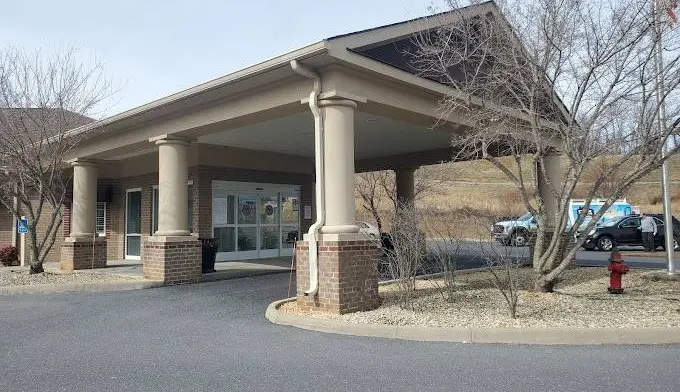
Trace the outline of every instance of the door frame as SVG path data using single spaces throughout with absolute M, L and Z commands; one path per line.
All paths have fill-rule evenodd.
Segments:
M 139 256 L 133 255 L 128 255 L 128 236 L 140 237 L 140 248 L 141 246 L 141 238 L 142 234 L 141 225 L 141 220 L 142 216 L 141 211 L 142 188 L 132 188 L 130 189 L 126 189 L 125 203 L 124 236 L 124 258 L 127 260 L 141 260 L 141 248 Z M 132 235 L 128 234 L 128 227 L 127 223 L 128 221 L 129 195 L 134 192 L 140 192 L 140 232 Z

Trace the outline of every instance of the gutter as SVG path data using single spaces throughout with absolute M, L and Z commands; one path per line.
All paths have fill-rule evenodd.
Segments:
M 320 76 L 316 73 L 307 68 L 303 67 L 297 60 L 291 60 L 290 64 L 293 70 L 297 73 L 314 81 L 314 88 L 309 97 L 309 106 L 315 121 L 315 162 L 316 212 L 317 220 L 310 228 L 308 232 L 309 250 L 309 287 L 304 293 L 305 296 L 314 296 L 318 291 L 318 237 L 320 228 L 325 224 L 325 201 L 324 154 L 323 141 L 324 133 L 322 116 L 318 104 L 318 98 L 322 88 Z

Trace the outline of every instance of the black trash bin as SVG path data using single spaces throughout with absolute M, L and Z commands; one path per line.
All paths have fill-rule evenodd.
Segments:
M 215 263 L 216 259 L 217 247 L 216 240 L 213 238 L 198 238 L 201 242 L 202 246 L 202 273 L 210 273 L 215 272 Z

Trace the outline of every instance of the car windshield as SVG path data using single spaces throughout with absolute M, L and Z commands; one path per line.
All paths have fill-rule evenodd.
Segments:
M 526 213 L 517 219 L 519 221 L 526 221 L 531 219 L 532 218 L 532 214 L 529 212 Z

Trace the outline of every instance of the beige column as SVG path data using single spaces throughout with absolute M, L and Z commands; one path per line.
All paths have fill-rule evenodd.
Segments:
M 188 161 L 187 157 L 189 141 L 179 138 L 166 136 L 154 140 L 159 149 L 159 189 L 158 212 L 158 231 L 153 235 L 158 236 L 189 236 L 187 217 L 188 213 Z
M 545 170 L 542 170 L 540 163 L 537 166 L 537 180 L 539 193 L 543 201 L 546 211 L 548 219 L 546 223 L 546 228 L 553 228 L 555 224 L 555 218 L 558 212 L 558 200 L 553 194 L 549 185 L 552 185 L 553 189 L 560 189 L 562 183 L 561 176 L 562 175 L 560 167 L 560 155 L 557 154 L 544 157 Z
M 324 131 L 324 179 L 326 223 L 320 230 L 324 233 L 355 233 L 359 231 L 355 218 L 355 205 L 353 192 L 354 180 L 354 109 L 358 106 L 354 101 L 341 99 L 329 99 L 319 101 L 323 117 Z
M 414 173 L 417 168 L 401 168 L 395 170 L 396 196 L 399 204 L 402 205 L 408 204 L 410 205 L 414 203 L 415 195 L 415 190 Z
M 98 172 L 96 163 L 84 160 L 77 160 L 70 163 L 73 167 L 73 201 L 71 211 L 71 224 L 70 237 L 75 238 L 91 238 L 95 236 L 96 229 L 97 180 Z

